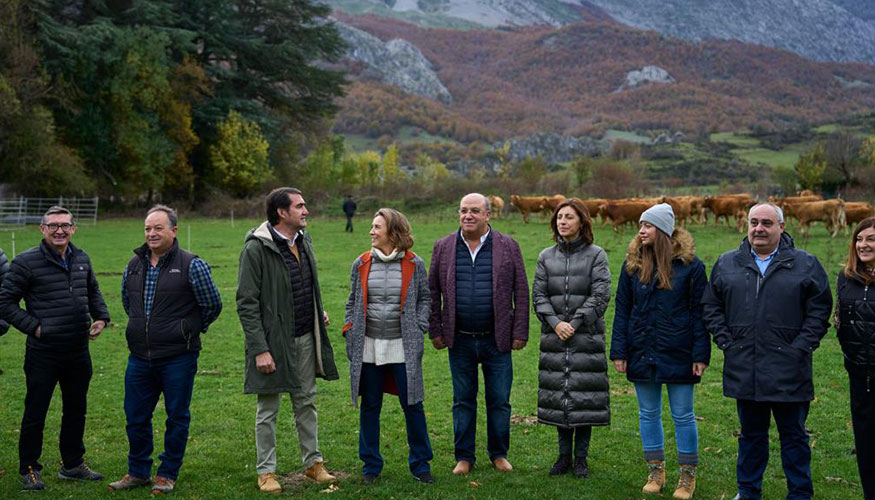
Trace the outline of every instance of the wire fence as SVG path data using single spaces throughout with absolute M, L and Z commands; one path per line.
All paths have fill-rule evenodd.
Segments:
M 40 224 L 43 214 L 52 206 L 61 206 L 70 210 L 73 214 L 77 224 L 89 223 L 96 226 L 98 211 L 98 198 L 75 198 L 65 197 L 49 198 L 20 197 L 16 198 L 0 198 L 0 228 L 11 226 L 21 226 L 31 224 Z

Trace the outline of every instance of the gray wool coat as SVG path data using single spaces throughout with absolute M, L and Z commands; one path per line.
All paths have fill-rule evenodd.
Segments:
M 542 423 L 566 428 L 589 425 L 606 425 L 610 424 L 609 387 L 605 349 L 605 326 L 604 317 L 611 295 L 610 289 L 611 281 L 606 254 L 600 247 L 578 241 L 570 243 L 561 242 L 542 251 L 538 258 L 533 287 L 533 302 L 535 311 L 542 324 L 540 344 L 538 405 L 538 420 Z M 575 335 L 563 342 L 554 331 L 555 325 L 563 321 L 568 322 L 575 328 Z
M 411 405 L 424 401 L 424 388 L 422 372 L 422 360 L 424 349 L 424 337 L 428 330 L 430 310 L 430 298 L 426 271 L 423 260 L 408 250 L 402 260 L 402 293 L 401 330 L 407 380 L 407 404 Z M 367 291 L 367 279 L 372 255 L 368 252 L 356 259 L 351 268 L 350 281 L 350 293 L 346 306 L 344 333 L 350 373 L 351 397 L 353 404 L 357 406 L 364 348 L 364 340 L 366 327 Z

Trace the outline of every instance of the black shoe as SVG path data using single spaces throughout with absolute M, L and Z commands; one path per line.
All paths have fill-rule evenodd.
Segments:
M 88 465 L 83 461 L 79 466 L 68 469 L 62 467 L 58 474 L 58 479 L 65 480 L 79 480 L 83 481 L 90 480 L 103 480 L 103 475 L 90 469 Z
M 24 490 L 33 491 L 45 489 L 45 483 L 41 479 L 41 471 L 37 470 L 34 470 L 32 466 L 28 466 L 28 472 L 22 475 L 23 487 Z
M 573 466 L 573 474 L 575 478 L 585 478 L 589 476 L 589 472 L 588 465 L 586 457 L 579 457 L 575 459 Z
M 380 476 L 376 474 L 366 473 L 362 475 L 362 479 L 365 484 L 371 484 L 375 482 L 379 477 Z
M 420 482 L 427 484 L 432 484 L 436 481 L 430 471 L 426 471 L 418 475 L 414 475 L 414 479 Z
M 739 492 L 732 500 L 754 500 L 750 497 L 746 496 L 743 494 Z
M 568 472 L 571 468 L 572 464 L 571 455 L 560 455 L 549 471 L 549 475 L 554 476 L 564 474 Z

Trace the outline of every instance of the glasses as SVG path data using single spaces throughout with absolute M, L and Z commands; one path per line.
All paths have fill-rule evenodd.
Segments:
M 460 214 L 463 215 L 471 214 L 475 216 L 481 215 L 483 212 L 483 210 L 479 208 L 470 208 L 472 209 L 464 208 L 460 208 L 459 211 Z
M 42 225 L 48 229 L 48 230 L 52 232 L 56 231 L 60 229 L 65 232 L 70 231 L 75 224 L 69 223 L 63 223 L 59 224 L 55 223 L 50 223 Z

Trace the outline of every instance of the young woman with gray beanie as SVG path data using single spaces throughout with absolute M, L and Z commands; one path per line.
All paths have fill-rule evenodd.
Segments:
M 665 484 L 665 467 L 664 436 L 661 413 L 663 384 L 667 389 L 672 417 L 674 421 L 680 471 L 678 485 L 673 496 L 677 499 L 690 499 L 695 489 L 698 458 L 698 435 L 693 408 L 693 388 L 710 362 L 710 340 L 703 324 L 701 300 L 707 283 L 704 265 L 696 256 L 693 238 L 685 229 L 674 227 L 674 215 L 670 205 L 663 203 L 650 208 L 640 216 L 639 231 L 630 242 L 617 287 L 610 357 L 619 373 L 625 373 L 629 381 L 634 383 L 639 407 L 639 423 L 645 458 L 649 468 L 649 477 L 642 491 L 651 494 L 662 492 Z

